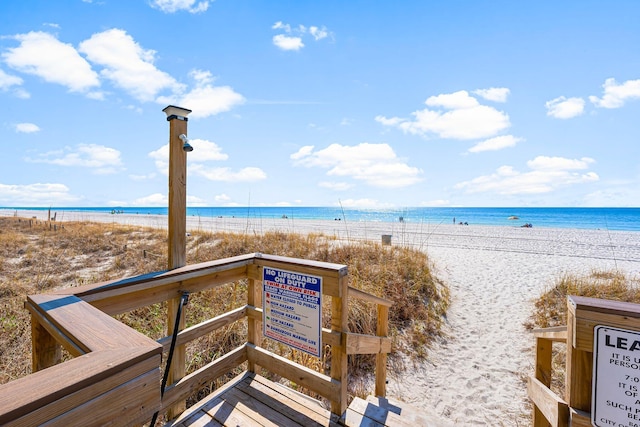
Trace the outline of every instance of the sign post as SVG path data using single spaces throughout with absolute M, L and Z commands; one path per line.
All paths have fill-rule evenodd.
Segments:
M 594 347 L 591 420 L 593 426 L 598 427 L 611 426 L 640 427 L 640 333 L 601 325 L 594 328 Z
M 320 357 L 322 352 L 321 334 L 322 308 L 322 278 L 318 276 L 297 273 L 268 267 L 263 267 L 263 335 L 311 355 Z

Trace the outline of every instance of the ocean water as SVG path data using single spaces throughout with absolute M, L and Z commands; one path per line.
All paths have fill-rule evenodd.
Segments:
M 640 208 L 540 208 L 524 207 L 502 208 L 424 208 L 420 207 L 396 209 L 344 209 L 337 207 L 188 207 L 187 216 L 269 219 L 287 217 L 288 219 L 341 220 L 353 222 L 397 222 L 402 221 L 414 223 L 437 224 L 459 222 L 475 225 L 505 226 L 516 227 L 529 223 L 534 227 L 593 229 L 633 231 L 640 231 Z M 138 214 L 167 215 L 167 207 L 28 207 L 20 208 L 10 207 L 4 208 L 0 209 L 19 210 L 49 210 L 60 213 L 65 211 Z

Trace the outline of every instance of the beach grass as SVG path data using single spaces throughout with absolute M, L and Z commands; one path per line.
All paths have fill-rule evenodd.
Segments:
M 635 303 L 640 303 L 640 279 L 628 275 L 618 271 L 593 270 L 587 275 L 564 274 L 554 285 L 540 296 L 534 303 L 534 311 L 526 325 L 529 329 L 562 326 L 567 325 L 567 296 L 571 295 Z M 565 382 L 566 345 L 555 343 L 552 362 L 552 379 L 551 388 L 558 396 L 564 396 Z
M 109 223 L 79 222 L 58 223 L 26 218 L 0 217 L 0 317 L 0 385 L 31 373 L 31 333 L 29 316 L 23 305 L 27 295 L 163 270 L 167 264 L 167 230 Z M 417 250 L 368 242 L 346 243 L 321 233 L 304 234 L 277 232 L 235 234 L 223 232 L 193 231 L 188 237 L 186 261 L 190 264 L 258 252 L 348 265 L 350 285 L 369 293 L 389 299 L 394 303 L 390 311 L 390 332 L 393 339 L 393 358 L 403 353 L 416 360 L 425 357 L 432 342 L 441 334 L 442 321 L 449 305 L 449 290 L 433 273 L 426 254 Z M 239 281 L 222 287 L 192 295 L 186 313 L 188 326 L 213 317 L 246 303 L 247 282 Z M 239 322 L 200 339 L 187 348 L 188 372 L 193 371 L 244 342 L 246 338 L 246 324 Z M 155 304 L 117 316 L 120 320 L 156 340 L 166 334 L 166 304 Z M 373 356 L 349 356 L 350 394 L 362 397 L 371 391 L 362 388 L 372 373 L 375 361 Z M 376 310 L 372 304 L 353 302 L 350 306 L 349 327 L 352 332 L 376 334 Z M 314 358 L 275 342 L 267 343 L 269 349 L 322 372 L 329 372 L 330 355 Z

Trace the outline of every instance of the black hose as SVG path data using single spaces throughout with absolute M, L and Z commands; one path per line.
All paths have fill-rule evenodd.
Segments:
M 164 394 L 175 347 L 176 342 L 179 329 L 179 322 L 181 317 L 182 307 L 188 303 L 189 292 L 184 291 L 177 309 L 176 318 L 172 335 L 171 343 L 165 369 L 161 385 L 161 399 Z M 160 411 L 156 411 L 154 414 L 149 427 L 154 427 L 158 416 Z

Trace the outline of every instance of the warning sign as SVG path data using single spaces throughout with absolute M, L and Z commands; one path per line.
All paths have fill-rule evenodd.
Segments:
M 606 326 L 595 326 L 594 331 L 594 345 L 591 422 L 593 426 L 600 427 L 606 426 L 625 427 L 640 427 L 640 396 L 639 392 L 640 382 L 640 333 Z
M 263 332 L 265 336 L 317 357 L 321 357 L 322 283 L 321 277 L 265 267 L 263 271 Z

